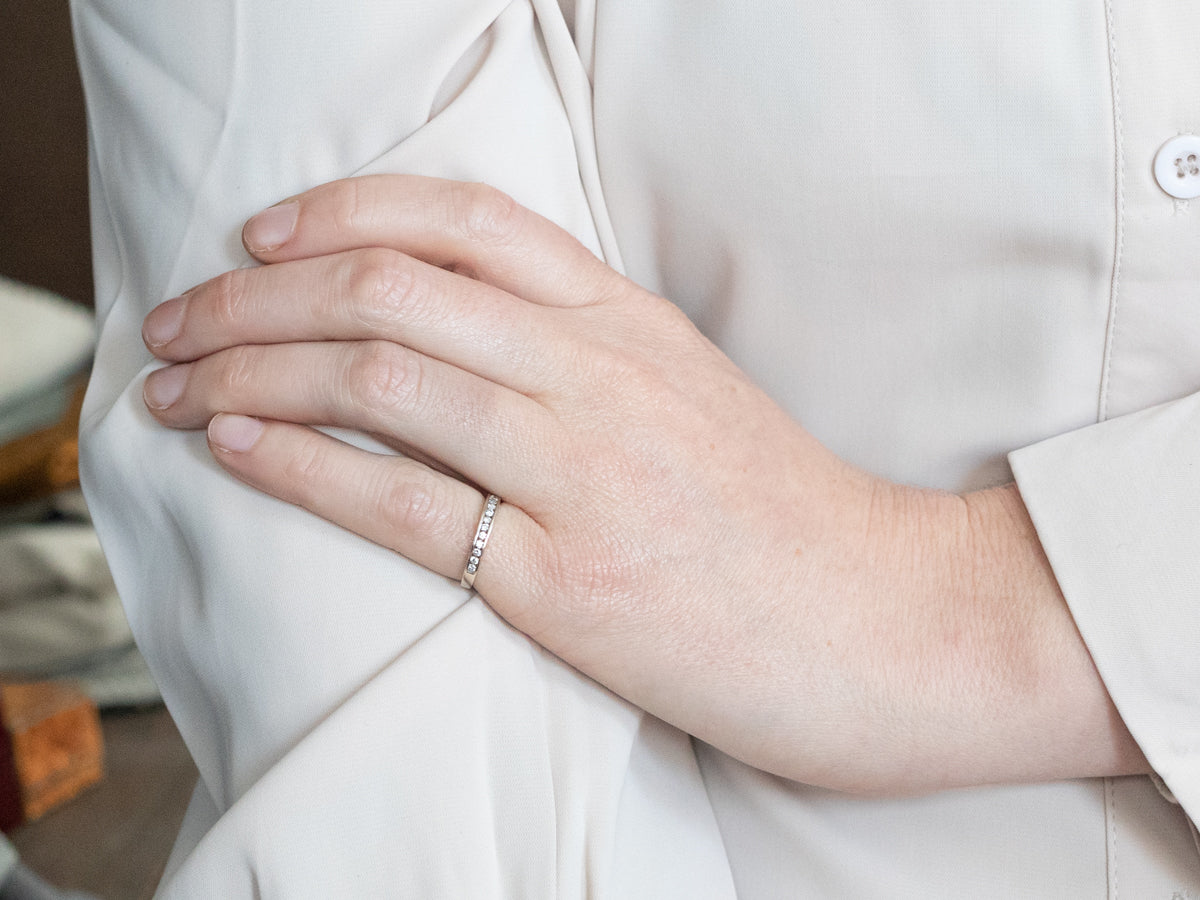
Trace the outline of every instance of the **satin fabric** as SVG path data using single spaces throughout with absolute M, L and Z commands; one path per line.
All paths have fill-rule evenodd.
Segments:
M 1189 38 L 1200 30 L 1200 8 L 1180 1 L 1010 0 L 984 9 L 936 0 L 858 4 L 477 0 L 430 3 L 236 0 L 196 4 L 74 0 L 73 14 L 90 115 L 99 348 L 83 426 L 85 486 L 134 630 L 202 775 L 159 896 L 284 897 L 1166 897 L 1200 894 L 1200 864 L 1186 814 L 1200 809 L 1195 596 L 1199 585 L 1200 476 L 1194 468 L 1200 382 L 1200 218 L 1156 187 L 1150 165 L 1159 143 L 1200 126 L 1200 70 Z M 794 416 L 841 456 L 891 479 L 961 491 L 1016 478 L 1079 626 L 1122 714 L 1160 776 L 982 788 L 900 800 L 849 798 L 757 773 L 624 703 L 517 634 L 456 585 L 232 480 L 210 460 L 202 436 L 160 428 L 141 405 L 141 378 L 155 365 L 139 341 L 140 319 L 158 302 L 247 259 L 237 239 L 244 218 L 322 180 L 393 170 L 488 181 L 562 224 L 616 267 L 675 301 Z

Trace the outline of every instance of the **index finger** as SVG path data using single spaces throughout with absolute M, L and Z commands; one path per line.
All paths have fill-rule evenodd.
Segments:
M 387 247 L 487 283 L 532 302 L 548 306 L 580 306 L 602 301 L 614 272 L 563 229 L 489 185 L 406 175 L 369 175 L 324 184 L 252 216 L 243 229 L 243 243 L 251 254 L 265 262 L 277 262 L 365 247 Z

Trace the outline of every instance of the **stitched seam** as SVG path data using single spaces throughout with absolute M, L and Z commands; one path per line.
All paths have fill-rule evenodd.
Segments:
M 1118 900 L 1117 853 L 1116 801 L 1114 779 L 1106 777 L 1104 783 L 1107 871 L 1108 900 Z
M 1125 200 L 1123 130 L 1119 72 L 1114 23 L 1113 0 L 1105 0 L 1105 7 L 1109 57 L 1113 114 L 1113 129 L 1115 172 L 1115 211 L 1116 217 L 1114 233 L 1113 267 L 1111 280 L 1109 313 L 1107 323 L 1097 415 L 1098 422 L 1108 419 L 1108 402 L 1119 300 L 1124 242 Z
M 579 174 L 604 261 L 611 267 L 623 273 L 624 267 L 607 205 L 600 174 L 595 128 L 592 83 L 568 29 L 557 0 L 530 0 L 538 19 L 540 31 L 575 144 Z M 559 32 L 559 40 L 551 39 L 551 30 Z M 575 28 L 581 27 L 577 18 Z
M 238 105 L 238 91 L 243 82 L 241 72 L 244 66 L 245 48 L 243 44 L 244 30 L 241 25 L 244 20 L 242 0 L 232 0 L 231 5 L 233 55 L 230 74 L 225 93 L 220 130 L 208 149 L 208 165 L 194 182 L 187 220 L 172 263 L 163 286 L 167 291 L 175 284 L 197 224 L 197 209 L 206 188 L 219 171 L 217 163 L 220 151 L 230 136 L 230 122 Z

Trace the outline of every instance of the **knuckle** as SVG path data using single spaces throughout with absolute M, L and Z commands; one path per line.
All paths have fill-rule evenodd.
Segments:
M 637 390 L 639 394 L 643 383 L 651 378 L 649 370 L 651 364 L 637 353 L 623 347 L 606 348 L 601 352 L 593 353 L 588 361 L 588 373 L 593 380 L 602 390 L 611 391 L 623 386 L 630 390 Z
M 602 529 L 564 541 L 552 563 L 553 582 L 578 612 L 587 612 L 589 618 L 596 617 L 604 618 L 613 605 L 620 605 L 623 596 L 631 587 L 635 587 L 642 572 L 638 572 L 634 554 L 622 539 Z
M 609 397 L 608 415 L 627 418 L 632 423 L 642 424 L 659 420 L 673 398 L 673 393 L 667 389 L 669 383 L 664 377 L 661 363 L 634 350 L 606 346 L 579 354 L 574 369 L 579 383 L 585 385 L 589 395 Z M 573 421 L 577 421 L 579 415 L 593 414 L 592 408 L 564 406 L 557 412 Z
M 422 367 L 419 357 L 388 341 L 377 340 L 365 342 L 355 349 L 348 371 L 348 392 L 354 403 L 373 414 L 383 414 L 414 404 L 420 395 L 422 379 Z
M 246 345 L 238 345 L 222 352 L 221 357 L 222 364 L 218 384 L 218 389 L 223 397 L 229 399 L 245 396 L 252 391 L 257 380 L 257 367 L 258 353 L 256 349 Z
M 327 458 L 325 451 L 320 441 L 310 438 L 301 442 L 284 463 L 282 467 L 283 484 L 288 486 L 293 495 L 294 501 L 307 508 L 312 508 L 316 488 L 326 481 Z
M 211 294 L 210 314 L 215 325 L 222 329 L 238 326 L 244 319 L 246 314 L 247 284 L 247 270 L 232 270 L 218 276 L 210 282 Z
M 379 514 L 389 531 L 406 534 L 443 535 L 453 533 L 454 506 L 446 495 L 446 490 L 433 480 L 399 476 L 391 479 L 379 491 Z
M 409 316 L 424 294 L 413 267 L 398 252 L 380 248 L 373 248 L 357 252 L 351 260 L 347 288 L 348 301 L 353 305 L 353 314 L 371 329 L 393 325 L 401 316 Z
M 329 220 L 331 226 L 339 237 L 350 239 L 361 229 L 370 222 L 375 205 L 372 199 L 372 193 L 367 183 L 370 179 L 358 178 L 347 178 L 335 183 L 332 188 L 335 192 L 332 213 Z
M 605 536 L 592 534 L 588 538 L 585 546 L 581 546 L 573 552 L 559 553 L 546 565 L 548 586 L 552 586 L 551 595 L 558 598 L 570 620 L 577 623 L 585 623 L 589 631 L 614 629 L 625 625 L 636 616 L 638 589 L 645 584 L 645 572 L 620 539 L 608 540 Z
M 457 222 L 466 237 L 474 241 L 507 243 L 513 241 L 520 232 L 523 218 L 523 208 L 508 194 L 483 183 L 466 183 L 453 186 L 458 195 L 453 199 Z

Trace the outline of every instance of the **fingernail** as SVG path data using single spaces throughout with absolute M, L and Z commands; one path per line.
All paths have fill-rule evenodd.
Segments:
M 255 418 L 239 415 L 222 413 L 216 416 L 211 420 L 207 431 L 210 442 L 219 449 L 229 452 L 244 452 L 252 448 L 263 430 L 262 422 Z
M 142 332 L 145 343 L 152 349 L 160 347 L 175 339 L 180 331 L 184 317 L 186 301 L 182 296 L 166 301 L 154 309 L 145 319 Z
M 298 216 L 299 203 L 295 201 L 287 201 L 262 211 L 248 220 L 243 228 L 243 242 L 248 250 L 255 253 L 277 249 L 290 239 L 294 231 Z
M 159 410 L 167 408 L 177 401 L 183 392 L 190 366 L 186 365 L 168 366 L 152 373 L 147 377 L 144 386 L 144 400 L 150 408 Z

